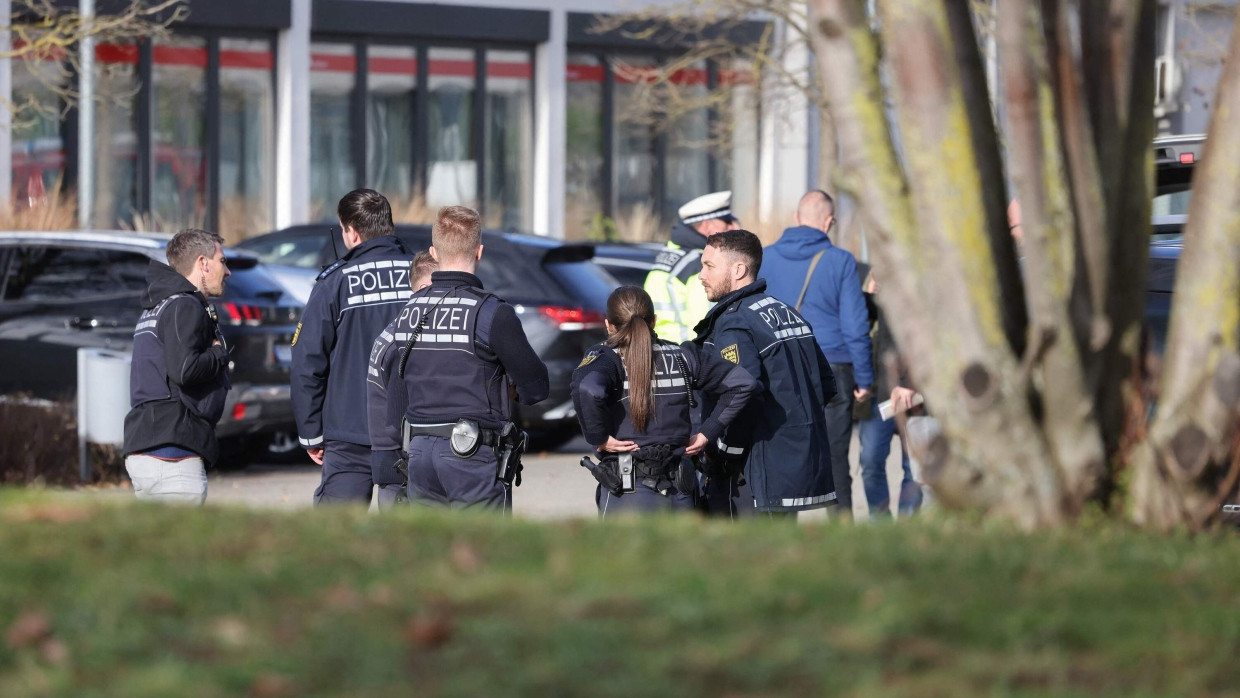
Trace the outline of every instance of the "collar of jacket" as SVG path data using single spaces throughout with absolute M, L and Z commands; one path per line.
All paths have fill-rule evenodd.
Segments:
M 828 248 L 833 246 L 828 235 L 821 230 L 810 226 L 800 225 L 785 229 L 780 238 L 774 245 L 787 246 L 801 246 L 817 248 Z
M 710 336 L 716 322 L 721 315 L 735 308 L 738 302 L 747 297 L 766 292 L 766 279 L 759 279 L 754 282 L 731 292 L 720 298 L 702 320 L 693 328 L 697 335 L 693 341 L 700 346 Z
M 689 226 L 679 221 L 673 225 L 670 235 L 670 242 L 682 248 L 691 250 L 696 249 L 700 250 L 705 249 L 707 238 Z
M 350 262 L 355 261 L 374 251 L 380 254 L 410 254 L 402 241 L 394 235 L 385 235 L 366 241 L 351 249 L 338 259 L 325 267 L 316 277 L 316 281 L 324 279 Z
M 433 271 L 431 277 L 431 286 L 448 286 L 453 287 L 468 286 L 480 289 L 484 288 L 482 281 L 475 274 L 459 271 Z
M 153 308 L 166 298 L 176 294 L 182 293 L 194 296 L 205 307 L 208 303 L 206 299 L 196 286 L 169 265 L 155 260 L 150 260 L 146 274 L 146 279 L 148 286 L 142 297 L 141 304 L 144 309 Z
M 398 254 L 407 254 L 408 252 L 403 242 L 394 235 L 383 235 L 375 238 L 365 241 L 345 254 L 342 259 L 353 260 L 375 251 Z

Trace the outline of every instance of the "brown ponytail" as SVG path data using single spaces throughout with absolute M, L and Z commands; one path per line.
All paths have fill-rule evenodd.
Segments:
M 652 391 L 653 375 L 653 304 L 650 297 L 643 289 L 633 286 L 621 286 L 609 296 L 607 304 L 607 319 L 614 331 L 606 341 L 622 358 L 628 378 L 629 388 L 629 409 L 632 421 L 638 432 L 644 433 L 654 407 Z

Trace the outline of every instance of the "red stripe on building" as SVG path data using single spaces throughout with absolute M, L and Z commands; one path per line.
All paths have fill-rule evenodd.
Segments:
M 328 54 L 312 54 L 311 59 L 311 71 L 338 72 L 343 72 L 352 73 L 356 71 L 356 59 L 354 55 Z
M 595 65 L 568 64 L 566 74 L 568 82 L 603 82 L 605 74 L 604 67 Z
M 487 65 L 488 76 L 503 78 L 528 79 L 532 78 L 532 64 L 528 63 L 506 62 L 488 62 Z
M 139 55 L 139 51 L 137 45 L 100 44 L 96 46 L 96 60 L 104 63 L 137 64 Z
M 476 77 L 476 66 L 474 61 L 468 60 L 432 59 L 429 63 L 429 70 L 430 74 L 435 76 L 472 77 Z
M 370 57 L 368 60 L 369 71 L 375 73 L 410 75 L 417 75 L 417 58 L 386 57 Z
M 232 50 L 220 50 L 220 63 L 222 68 L 232 68 L 270 70 L 274 67 L 274 60 L 271 52 Z
M 207 64 L 207 48 L 201 48 L 174 46 L 162 46 L 156 45 L 153 49 L 153 59 L 155 64 L 162 65 L 187 66 L 191 67 L 206 68 Z

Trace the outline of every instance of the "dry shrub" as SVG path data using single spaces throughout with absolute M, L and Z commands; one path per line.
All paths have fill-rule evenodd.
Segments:
M 640 203 L 631 207 L 616 220 L 616 227 L 620 240 L 624 242 L 646 242 L 666 239 L 669 226 L 663 226 L 652 207 Z
M 35 484 L 69 486 L 80 484 L 76 413 L 73 403 L 28 400 L 10 397 L 0 398 L 0 484 L 15 485 Z M 123 462 L 119 448 L 91 444 L 92 482 L 116 482 L 120 480 Z
M 73 230 L 78 228 L 77 213 L 77 198 L 75 192 L 66 192 L 62 188 L 59 178 L 49 191 L 16 203 L 9 207 L 0 206 L 0 229 L 7 230 L 36 231 L 54 231 Z
M 178 218 L 166 217 L 154 212 L 144 212 L 132 211 L 132 222 L 121 221 L 118 228 L 142 234 L 155 233 L 165 233 L 172 234 L 187 228 L 205 229 L 206 225 L 205 213 L 197 213 Z
M 231 196 L 223 199 L 220 205 L 218 231 L 230 245 L 246 239 L 273 231 L 274 227 L 270 213 L 265 206 L 256 206 L 244 197 L 238 196 Z
M 394 223 L 406 223 L 413 224 L 426 223 L 432 223 L 437 219 L 438 207 L 429 206 L 423 196 L 419 194 L 414 194 L 409 198 L 402 201 L 392 200 L 391 203 Z

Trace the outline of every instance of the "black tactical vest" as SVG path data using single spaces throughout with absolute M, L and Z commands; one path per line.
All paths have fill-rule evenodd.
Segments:
M 479 341 L 488 337 L 495 311 L 502 301 L 491 294 L 465 286 L 445 287 L 431 286 L 415 295 L 397 317 L 394 334 L 394 344 L 403 350 L 416 334 L 407 359 L 404 380 L 409 400 L 408 421 L 416 426 L 451 423 L 463 418 L 475 419 L 483 428 L 497 428 L 510 419 L 508 381 L 503 369 L 489 348 Z
M 617 440 L 631 440 L 643 445 L 666 443 L 682 446 L 687 441 L 692 427 L 690 417 L 689 394 L 690 386 L 685 383 L 691 381 L 681 347 L 675 343 L 658 340 L 653 345 L 653 370 L 652 383 L 653 411 L 648 419 L 645 433 L 639 433 L 632 421 L 629 403 L 629 381 L 626 374 L 621 401 L 624 407 L 624 417 L 615 433 Z M 621 365 L 623 373 L 623 364 L 618 354 L 614 360 Z
M 130 381 L 132 406 L 151 401 L 177 399 L 193 414 L 213 424 L 217 423 L 223 414 L 229 382 L 226 371 L 221 371 L 217 380 L 183 390 L 169 380 L 165 363 L 164 342 L 157 332 L 157 326 L 161 313 L 173 302 L 183 298 L 189 299 L 205 313 L 209 312 L 190 294 L 178 293 L 165 298 L 153 307 L 143 312 L 135 328 Z M 217 324 L 213 321 L 212 325 L 215 338 L 224 343 L 223 337 Z

